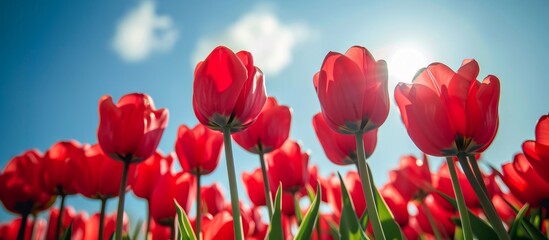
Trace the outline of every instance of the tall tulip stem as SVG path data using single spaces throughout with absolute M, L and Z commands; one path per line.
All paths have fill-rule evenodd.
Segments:
M 271 195 L 271 191 L 267 173 L 266 164 L 264 158 L 264 154 L 263 150 L 259 150 L 259 159 L 261 167 L 263 179 L 265 194 L 266 203 L 268 210 L 269 218 L 269 222 L 272 217 L 273 213 L 273 208 Z
M 64 209 L 65 198 L 66 196 L 63 192 L 61 187 L 59 187 L 60 196 L 61 200 L 60 198 L 59 214 L 57 219 L 57 223 L 55 231 L 55 239 L 59 239 L 60 233 L 61 233 L 62 221 Z
M 107 199 L 105 198 L 101 198 L 100 215 L 99 224 L 99 228 L 98 232 L 99 232 L 98 236 L 98 240 L 103 240 L 104 234 L 104 220 L 106 207 L 106 203 Z
M 17 240 L 24 240 L 27 225 L 28 217 L 29 213 L 22 213 L 22 216 L 21 223 L 19 227 L 18 235 L 17 236 Z
M 200 172 L 197 172 L 196 177 L 197 181 L 196 182 L 197 186 L 196 193 L 196 237 L 198 240 L 202 239 L 200 238 L 201 230 L 201 189 L 200 191 L 201 183 L 201 176 Z
M 124 206 L 127 181 L 128 170 L 130 165 L 130 161 L 131 157 L 127 157 L 130 159 L 124 159 L 124 164 L 121 182 L 120 184 L 119 197 L 117 214 L 116 229 L 115 239 L 117 240 L 121 240 L 122 238 L 123 219 L 124 211 Z
M 151 227 L 151 211 L 150 200 L 147 200 L 147 220 L 146 225 L 145 240 L 149 240 Z
M 366 199 L 368 216 L 371 220 L 372 226 L 374 233 L 376 239 L 385 239 L 385 237 L 378 214 L 377 208 L 375 200 L 374 195 L 372 184 L 368 167 L 366 165 L 366 161 L 364 149 L 363 138 L 363 134 L 364 133 L 360 132 L 355 134 L 357 152 L 358 158 L 357 158 L 359 174 L 362 182 L 363 191 Z
M 452 157 L 446 157 L 447 162 L 449 171 L 451 176 L 451 180 L 456 198 L 457 203 L 461 221 L 461 225 L 463 230 L 464 238 L 466 240 L 473 240 L 472 229 L 470 223 L 468 212 L 459 182 L 455 166 L 454 161 Z
M 232 150 L 232 145 L 231 138 L 230 127 L 227 126 L 223 128 L 225 154 L 227 165 L 227 170 L 228 174 L 230 191 L 231 201 L 233 220 L 234 232 L 236 240 L 243 240 L 243 234 L 239 202 L 237 185 L 235 171 L 233 155 Z
M 488 196 L 484 182 L 481 175 L 476 177 L 471 168 L 467 160 L 467 157 L 463 154 L 458 154 L 458 158 L 460 163 L 467 178 L 473 188 L 490 223 L 494 229 L 500 239 L 506 240 L 510 239 L 508 234 L 504 227 L 502 222 L 497 213 L 491 201 Z M 476 160 L 471 165 L 476 164 L 478 169 L 478 166 Z M 479 175 L 481 170 L 478 170 Z M 482 181 L 476 180 L 481 179 Z
M 469 164 L 471 167 L 474 173 L 475 177 L 479 183 L 484 183 L 484 178 L 483 180 L 482 174 L 478 165 L 478 163 L 475 157 L 473 156 L 468 156 Z M 488 194 L 488 191 L 486 186 L 484 185 L 486 184 L 481 184 L 481 188 Z

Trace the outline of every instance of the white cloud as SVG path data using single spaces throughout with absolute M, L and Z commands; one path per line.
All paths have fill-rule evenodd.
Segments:
M 312 32 L 303 24 L 298 23 L 288 24 L 284 24 L 270 11 L 263 9 L 257 9 L 244 15 L 234 23 L 227 28 L 221 35 L 203 38 L 199 40 L 197 47 L 192 59 L 194 64 L 203 60 L 217 45 L 223 45 L 228 47 L 235 51 L 246 50 L 253 54 L 255 65 L 259 67 L 263 71 L 270 74 L 275 74 L 279 72 L 291 62 L 292 58 L 292 51 L 296 45 L 310 36 Z
M 129 62 L 136 62 L 141 61 L 149 57 L 152 53 L 169 51 L 174 45 L 178 36 L 178 32 L 175 28 L 171 18 L 166 15 L 157 15 L 155 11 L 155 3 L 152 1 L 142 1 L 140 5 L 128 12 L 118 23 L 112 45 L 115 51 L 119 54 L 121 58 Z

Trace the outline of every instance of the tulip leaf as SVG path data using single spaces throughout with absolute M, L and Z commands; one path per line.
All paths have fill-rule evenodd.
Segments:
M 330 228 L 330 236 L 335 240 L 340 240 L 341 238 L 339 232 L 338 227 L 332 220 L 328 220 L 328 224 Z
M 187 215 L 180 205 L 178 204 L 177 200 L 174 199 L 174 203 L 176 207 L 177 217 L 177 225 L 179 230 L 180 236 L 181 234 L 180 238 L 187 240 L 196 240 L 196 237 L 194 232 Z
M 284 234 L 282 226 L 281 211 L 282 186 L 280 184 L 279 186 L 276 193 L 274 206 L 274 210 L 268 230 L 267 240 L 268 239 L 284 239 Z
M 473 213 L 468 209 L 468 213 L 471 224 L 471 229 L 476 237 L 480 239 L 498 239 L 497 234 L 490 225 Z M 457 203 L 455 199 L 444 193 L 438 190 L 435 190 L 438 194 L 448 201 L 456 210 L 457 208 Z M 461 220 L 457 218 L 454 222 L 461 226 Z
M 65 240 L 70 240 L 72 237 L 72 223 L 70 223 L 69 227 L 66 229 L 63 235 L 62 239 Z
M 367 229 L 369 220 L 368 215 L 366 210 L 363 214 L 363 215 L 360 220 L 361 225 L 363 229 Z
M 317 183 L 317 189 L 315 198 L 311 204 L 307 212 L 303 218 L 302 222 L 294 239 L 297 240 L 308 239 L 312 239 L 312 233 L 315 226 L 318 220 L 319 211 L 321 199 L 321 190 L 320 183 Z
M 341 239 L 346 239 L 353 240 L 358 239 L 362 240 L 367 239 L 364 229 L 362 227 L 355 210 L 348 191 L 340 174 L 338 174 L 340 181 L 342 196 L 342 207 L 340 219 L 339 234 L 340 232 Z
M 400 240 L 405 238 L 401 230 L 399 224 L 395 220 L 392 213 L 388 207 L 385 201 L 381 196 L 378 190 L 373 181 L 373 177 L 370 170 L 369 172 L 371 184 L 375 195 L 376 206 L 377 208 L 379 219 L 381 223 L 383 230 L 386 239 L 398 239 Z
M 530 222 L 524 218 L 527 212 L 528 212 L 529 204 L 525 204 L 519 211 L 510 227 L 509 233 L 512 239 L 523 237 L 527 234 L 529 239 L 541 240 L 546 239 L 544 235 Z M 523 229 L 520 228 L 523 227 Z M 524 231 L 521 230 L 526 230 Z

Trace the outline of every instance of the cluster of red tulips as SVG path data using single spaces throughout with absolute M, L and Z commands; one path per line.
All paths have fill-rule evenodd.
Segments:
M 401 157 L 398 168 L 389 172 L 389 182 L 378 189 L 373 181 L 368 160 L 376 146 L 378 129 L 388 117 L 389 105 L 387 64 L 382 60 L 376 61 L 366 48 L 353 46 L 345 54 L 329 52 L 313 80 L 322 111 L 313 117 L 312 124 L 328 159 L 336 165 L 355 165 L 358 171 L 350 171 L 343 177 L 334 173 L 327 177 L 319 176 L 317 166 L 309 165 L 309 153 L 296 141 L 289 138 L 292 110 L 266 94 L 263 73 L 254 64 L 252 55 L 245 51 L 235 53 L 225 47 L 216 47 L 206 59 L 197 65 L 194 74 L 193 109 L 200 123 L 192 128 L 182 124 L 179 128 L 173 154 L 164 155 L 156 148 L 168 123 L 168 110 L 155 108 L 152 98 L 145 94 L 134 93 L 125 95 L 115 104 L 109 95 L 99 100 L 99 124 L 96 145 L 81 144 L 74 140 L 55 143 L 45 154 L 32 149 L 13 158 L 0 175 L 0 199 L 6 209 L 22 216 L 0 226 L 0 239 L 135 239 L 140 232 L 148 239 L 367 239 L 474 239 L 549 238 L 549 115 L 542 116 L 535 129 L 536 139 L 524 142 L 521 153 L 515 156 L 513 162 L 504 164 L 501 173 L 494 168 L 488 174 L 479 167 L 480 155 L 492 142 L 498 129 L 499 79 L 489 74 L 482 82 L 477 80 L 480 65 L 474 60 L 465 60 L 457 72 L 438 62 L 418 71 L 412 84 L 400 83 L 395 90 L 395 97 L 405 126 L 411 138 L 424 155 L 418 158 L 412 155 Z M 232 139 L 244 149 L 259 156 L 258 168 L 250 173 L 242 173 L 241 180 L 251 202 L 250 207 L 240 201 L 232 151 Z M 124 212 L 124 199 L 128 191 L 147 201 L 147 220 L 132 233 L 128 228 L 128 220 Z M 201 178 L 216 169 L 223 147 L 227 165 L 230 205 L 219 184 L 201 186 Z M 66 197 L 75 194 L 100 201 L 100 211 L 90 216 L 65 205 Z M 427 155 L 447 158 L 436 173 L 430 171 Z M 111 214 L 104 213 L 107 201 L 118 196 L 118 211 Z M 61 206 L 51 209 L 47 225 L 37 214 L 50 208 L 58 197 Z M 176 156 L 183 170 L 175 173 L 172 166 Z M 193 218 L 187 216 L 194 204 L 196 208 Z M 502 181 L 509 191 L 500 187 Z

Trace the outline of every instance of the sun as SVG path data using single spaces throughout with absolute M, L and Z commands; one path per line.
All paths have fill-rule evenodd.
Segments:
M 412 82 L 414 76 L 418 70 L 427 66 L 427 62 L 425 53 L 416 47 L 404 46 L 402 47 L 398 47 L 393 51 L 388 60 L 388 65 L 389 77 L 393 79 L 398 82 L 405 82 L 409 83 Z

